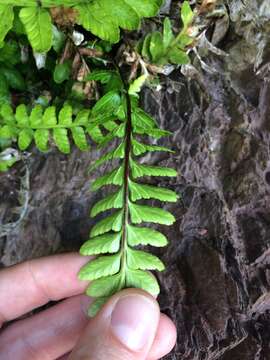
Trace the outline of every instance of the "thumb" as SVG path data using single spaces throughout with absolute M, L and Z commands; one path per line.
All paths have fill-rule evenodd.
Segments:
M 157 331 L 160 317 L 160 309 L 155 299 L 148 294 L 141 290 L 135 289 L 128 289 L 119 293 L 112 297 L 95 318 L 91 319 L 85 331 L 68 359 L 71 360 L 145 360 L 150 350 Z

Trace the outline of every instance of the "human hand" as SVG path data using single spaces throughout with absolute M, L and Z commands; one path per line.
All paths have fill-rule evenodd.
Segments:
M 90 260 L 73 253 L 48 257 L 26 262 L 0 271 L 0 328 L 3 323 L 17 318 L 51 301 L 62 301 L 43 311 L 30 317 L 20 319 L 3 329 L 0 335 L 0 360 L 105 360 L 156 360 L 170 352 L 175 343 L 176 337 L 175 327 L 169 318 L 165 315 L 160 313 L 157 302 L 149 295 L 138 289 L 128 289 L 114 295 L 94 319 L 89 320 L 86 314 L 90 299 L 82 295 L 88 283 L 77 280 L 77 274 L 82 265 Z

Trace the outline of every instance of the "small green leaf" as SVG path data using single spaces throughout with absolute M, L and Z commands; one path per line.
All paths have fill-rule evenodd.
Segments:
M 184 51 L 175 47 L 171 49 L 168 54 L 170 62 L 174 64 L 185 65 L 183 64 L 188 64 L 190 61 L 188 54 Z
M 135 202 L 142 199 L 156 199 L 161 201 L 172 202 L 176 202 L 178 197 L 177 198 L 177 194 L 174 191 L 167 189 L 150 185 L 140 184 L 134 182 L 130 180 L 129 183 L 129 187 L 131 194 L 131 200 Z
M 156 151 L 173 152 L 171 149 L 161 146 L 154 145 L 150 145 L 144 144 L 139 142 L 133 138 L 132 141 L 132 146 L 134 155 L 138 156 L 143 154 L 149 151 L 152 152 Z
M 129 268 L 131 269 L 138 270 L 136 269 L 145 270 L 155 270 L 162 271 L 166 268 L 165 267 L 161 260 L 157 257 L 149 253 L 140 250 L 136 250 L 129 248 L 128 247 L 127 254 L 127 263 Z
M 116 274 L 116 275 L 104 277 L 101 278 L 93 281 L 88 288 L 86 292 L 87 295 L 91 297 L 103 297 L 110 296 L 117 292 L 120 288 L 121 286 L 121 274 Z
M 90 234 L 92 238 L 93 237 L 106 233 L 112 230 L 116 232 L 118 232 L 122 229 L 122 225 L 123 211 L 121 210 L 122 211 L 118 211 L 107 217 L 98 222 L 92 229 Z
M 88 313 L 89 317 L 94 317 L 107 301 L 108 299 L 108 297 L 102 297 L 97 299 L 93 302 L 92 302 L 89 308 Z
M 147 34 L 143 42 L 142 48 L 141 52 L 143 57 L 149 61 L 151 60 L 150 46 L 151 38 L 151 34 L 149 34 L 151 33 Z
M 137 178 L 145 176 L 160 176 L 173 177 L 177 176 L 177 172 L 174 169 L 165 167 L 153 166 L 136 163 L 135 161 L 131 160 L 131 166 L 132 174 L 134 178 Z
M 59 125 L 67 126 L 71 126 L 72 124 L 72 107 L 70 105 L 66 105 L 60 110 L 59 115 L 59 122 L 58 120 Z
M 189 1 L 184 1 L 184 2 L 181 8 L 181 17 L 183 24 L 185 30 L 192 22 L 194 17 L 194 13 L 193 13 L 192 9 L 189 4 Z
M 98 202 L 94 205 L 91 211 L 91 217 L 94 217 L 100 213 L 110 209 L 118 209 L 123 207 L 123 189 L 120 189 L 120 190 L 112 194 L 111 194 Z
M 22 129 L 24 130 L 20 131 L 18 141 L 18 145 L 20 150 L 23 151 L 27 149 L 31 143 L 33 138 L 33 130 L 29 129 Z
M 70 144 L 69 142 L 67 129 L 63 128 L 54 128 L 53 131 L 53 136 L 55 143 L 58 148 L 62 153 L 69 154 L 70 152 Z
M 74 124 L 83 125 L 87 125 L 89 121 L 89 117 L 90 111 L 86 109 L 84 109 L 80 111 L 79 112 L 76 117 L 74 121 Z
M 121 100 L 119 93 L 114 91 L 110 91 L 96 102 L 95 106 L 92 109 L 92 114 L 95 116 L 101 117 L 105 114 L 109 114 L 110 115 L 119 107 Z
M 24 26 L 29 40 L 34 51 L 40 53 L 44 53 L 49 51 L 52 45 L 52 24 L 51 17 L 47 9 L 37 6 L 31 7 L 25 7 L 21 9 L 19 15 L 22 22 Z
M 125 142 L 122 142 L 117 148 L 109 152 L 104 155 L 99 159 L 91 166 L 89 170 L 91 171 L 95 169 L 101 165 L 105 162 L 109 160 L 116 159 L 123 159 L 125 154 Z
M 132 224 L 139 224 L 143 222 L 149 222 L 166 225 L 172 225 L 175 221 L 175 219 L 173 215 L 167 211 L 166 210 L 155 207 L 144 205 L 140 205 L 129 202 L 129 207 L 131 219 Z
M 56 65 L 54 70 L 53 77 L 55 83 L 60 84 L 69 79 L 71 74 L 71 65 L 69 61 L 66 61 L 62 63 Z
M 123 183 L 123 172 L 124 168 L 125 167 L 121 166 L 117 169 L 115 169 L 109 173 L 95 180 L 92 185 L 92 189 L 95 191 L 99 189 L 104 186 L 109 185 L 117 185 L 121 186 Z
M 150 51 L 153 61 L 154 62 L 158 62 L 158 60 L 160 60 L 164 54 L 163 40 L 160 32 L 154 32 L 151 37 L 150 44 Z
M 171 132 L 157 128 L 151 128 L 153 129 L 147 128 L 145 128 L 141 126 L 135 125 L 133 125 L 133 132 L 137 134 L 143 135 L 147 135 L 156 139 L 160 139 L 161 137 L 170 136 L 171 134 Z
M 131 95 L 138 96 L 139 91 L 140 92 L 148 77 L 148 76 L 149 75 L 145 74 L 138 77 L 138 78 L 133 81 L 134 82 L 130 84 L 128 93 Z
M 108 70 L 94 70 L 94 71 L 87 75 L 84 80 L 87 81 L 99 81 L 103 84 L 107 84 L 111 79 L 113 75 L 118 75 L 116 72 Z
M 45 152 L 48 151 L 49 130 L 45 129 L 37 129 L 34 135 L 35 142 L 37 147 L 41 152 Z
M 159 247 L 163 247 L 167 245 L 168 243 L 167 238 L 161 233 L 153 229 L 144 227 L 137 227 L 130 225 L 128 225 L 128 242 L 130 246 L 145 245 L 149 245 Z
M 14 68 L 2 67 L 1 70 L 2 73 L 5 77 L 9 86 L 14 89 L 16 90 L 23 91 L 27 88 L 26 87 L 25 81 L 21 74 L 18 70 Z
M 49 107 L 45 110 L 42 121 L 44 126 L 51 127 L 55 127 L 53 126 L 57 125 L 56 110 L 54 106 L 50 106 L 52 107 Z
M 156 122 L 154 119 L 141 109 L 139 108 L 135 108 L 132 114 L 132 125 L 134 126 L 138 126 L 147 129 L 151 129 L 156 127 Z
M 82 127 L 76 126 L 77 127 L 73 127 L 71 130 L 74 141 L 76 145 L 80 150 L 85 151 L 89 149 L 89 148 L 84 130 Z
M 13 6 L 2 4 L 0 4 L 0 19 L 1 17 L 0 26 L 0 46 L 1 48 L 4 44 L 4 41 L 5 37 L 9 31 L 12 27 L 14 18 Z
M 158 295 L 160 290 L 159 287 L 158 283 L 155 277 L 150 273 L 145 271 L 128 269 L 126 273 L 126 287 L 130 287 L 139 288 L 144 290 L 148 292 L 154 296 Z
M 17 134 L 17 129 L 14 127 L 10 125 L 4 125 L 2 128 L 0 125 L 0 138 L 9 139 L 15 138 Z
M 29 124 L 29 119 L 26 106 L 24 104 L 20 104 L 16 109 L 15 117 L 19 126 L 22 127 L 27 127 Z
M 42 119 L 43 111 L 41 105 L 36 105 L 32 110 L 29 118 L 30 126 L 33 128 L 35 128 L 41 125 L 42 123 Z
M 174 39 L 173 31 L 172 30 L 172 26 L 169 18 L 167 16 L 164 20 L 163 27 L 163 45 L 165 49 L 168 48 L 171 43 Z
M 11 106 L 8 104 L 2 104 L 4 105 L 0 106 L 0 118 L 1 116 L 4 120 L 5 124 L 10 125 L 15 125 L 16 123 L 15 117 Z
M 119 249 L 120 245 L 121 233 L 109 233 L 111 234 L 106 234 L 102 235 L 92 238 L 83 244 L 81 248 L 80 247 L 80 252 L 81 254 L 86 256 L 91 255 L 95 255 L 109 253 L 116 253 Z
M 82 267 L 78 275 L 80 280 L 85 280 L 92 281 L 100 278 L 103 277 L 116 274 L 119 271 L 120 267 L 121 255 L 119 254 L 115 254 L 117 255 L 113 255 L 101 256 L 96 259 L 89 262 L 89 263 Z

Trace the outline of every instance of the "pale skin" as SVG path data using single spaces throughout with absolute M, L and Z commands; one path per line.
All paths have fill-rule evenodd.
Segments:
M 137 360 L 158 360 L 171 351 L 175 344 L 176 338 L 176 329 L 171 320 L 164 314 L 160 313 L 159 306 L 155 299 L 143 291 L 135 289 L 127 289 L 113 296 L 100 312 L 98 316 L 90 320 L 86 314 L 90 299 L 83 294 L 88 284 L 77 279 L 79 268 L 90 260 L 75 253 L 68 253 L 29 261 L 0 271 L 0 329 L 6 321 L 17 320 L 0 330 L 0 360 Z M 58 301 L 56 304 L 36 314 L 29 316 L 22 316 L 44 305 L 51 301 Z M 130 336 L 132 327 L 134 335 Z

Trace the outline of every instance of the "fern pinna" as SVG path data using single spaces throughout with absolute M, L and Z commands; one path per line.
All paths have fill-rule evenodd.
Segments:
M 91 230 L 90 239 L 82 246 L 80 251 L 82 255 L 96 255 L 96 259 L 91 261 L 82 268 L 79 274 L 80 280 L 91 280 L 90 285 L 86 291 L 89 296 L 97 298 L 90 307 L 89 313 L 92 317 L 111 295 L 123 288 L 130 287 L 142 288 L 153 295 L 159 294 L 159 286 L 154 276 L 147 270 L 157 270 L 162 271 L 164 267 L 163 263 L 156 256 L 135 248 L 139 245 L 164 246 L 168 243 L 166 237 L 156 230 L 139 225 L 145 222 L 149 222 L 166 225 L 171 225 L 175 220 L 174 216 L 166 210 L 136 202 L 145 199 L 153 199 L 174 202 L 178 199 L 175 191 L 142 183 L 141 178 L 148 176 L 176 176 L 176 171 L 170 168 L 157 166 L 152 166 L 140 163 L 139 157 L 149 151 L 171 151 L 165 147 L 145 144 L 142 139 L 146 136 L 158 138 L 169 133 L 158 128 L 156 122 L 138 106 L 138 99 L 128 94 L 127 90 L 123 88 L 118 97 L 118 108 L 114 111 L 119 123 L 108 135 L 100 146 L 104 146 L 110 140 L 120 139 L 113 149 L 96 161 L 91 170 L 96 168 L 109 160 L 120 159 L 118 165 L 111 171 L 95 180 L 92 186 L 92 190 L 98 190 L 107 185 L 112 185 L 116 187 L 115 191 L 94 205 L 91 211 L 91 216 L 94 217 L 109 210 L 113 211 L 107 216 L 102 218 Z M 104 72 L 96 73 L 91 77 L 106 82 L 106 76 Z M 105 107 L 110 106 L 109 97 Z

